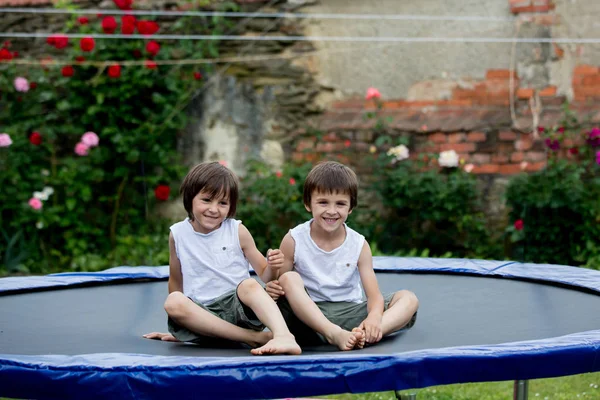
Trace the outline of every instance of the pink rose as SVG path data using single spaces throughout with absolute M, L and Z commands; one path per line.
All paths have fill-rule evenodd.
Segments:
M 15 78 L 14 83 L 15 89 L 19 92 L 28 92 L 30 88 L 30 87 L 29 83 L 27 79 L 22 77 L 19 77 Z
M 366 94 L 365 99 L 368 100 L 375 98 L 379 99 L 381 96 L 380 92 L 376 88 L 370 87 L 369 89 L 368 87 Z
M 7 147 L 11 145 L 12 143 L 12 141 L 10 137 L 7 133 L 1 133 L 0 136 L 0 147 Z
M 81 142 L 77 143 L 74 150 L 77 155 L 82 156 L 86 156 L 88 155 L 89 147 L 85 144 Z
M 35 210 L 38 210 L 42 208 L 42 202 L 40 199 L 33 197 L 28 202 L 29 206 Z
M 99 143 L 99 139 L 96 133 L 90 131 L 83 134 L 81 138 L 81 142 L 85 145 L 90 148 L 92 147 L 96 147 Z

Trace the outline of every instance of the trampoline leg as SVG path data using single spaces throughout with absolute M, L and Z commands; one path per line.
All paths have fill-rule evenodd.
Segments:
M 417 395 L 415 393 L 405 394 L 401 394 L 397 391 L 395 391 L 395 395 L 397 400 L 415 400 L 417 399 Z
M 514 385 L 513 400 L 527 400 L 528 398 L 528 380 L 515 380 Z

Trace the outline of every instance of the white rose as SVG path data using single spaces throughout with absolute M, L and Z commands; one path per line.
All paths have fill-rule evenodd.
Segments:
M 387 155 L 390 156 L 394 157 L 394 162 L 399 161 L 405 160 L 405 159 L 409 158 L 409 150 L 405 145 L 401 144 L 388 150 Z
M 48 195 L 49 196 L 53 194 L 54 193 L 54 189 L 52 187 L 46 186 L 45 188 L 44 186 L 43 193 L 44 193 Z
M 48 194 L 45 192 L 41 192 L 37 191 L 33 193 L 33 197 L 42 201 L 46 201 L 48 198 Z
M 459 157 L 457 153 L 453 150 L 447 150 L 449 151 L 444 151 L 440 153 L 439 159 L 438 162 L 440 166 L 445 167 L 451 168 L 453 167 L 457 167 L 459 163 Z

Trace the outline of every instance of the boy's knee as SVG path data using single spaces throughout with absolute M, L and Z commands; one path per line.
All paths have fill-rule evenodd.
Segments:
M 238 295 L 247 293 L 255 291 L 263 290 L 263 289 L 259 282 L 254 279 L 250 278 L 243 280 L 240 284 L 239 284 L 237 289 Z
M 417 297 L 413 292 L 407 290 L 403 290 L 396 292 L 394 296 L 396 302 L 401 299 L 402 299 L 407 303 L 408 307 L 412 308 L 416 311 L 418 309 L 419 305 L 419 301 Z
M 279 277 L 279 281 L 280 285 L 281 286 L 285 289 L 287 286 L 288 288 L 292 285 L 297 285 L 299 284 L 303 286 L 303 282 L 302 279 L 298 273 L 294 271 L 288 271 Z
M 168 315 L 174 318 L 181 316 L 184 312 L 185 305 L 188 299 L 184 294 L 178 291 L 173 291 L 175 292 L 170 293 L 165 301 L 164 308 Z

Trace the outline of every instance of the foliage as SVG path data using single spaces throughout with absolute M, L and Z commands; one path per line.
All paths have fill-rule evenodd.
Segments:
M 439 256 L 449 252 L 466 258 L 477 254 L 483 256 L 492 256 L 488 241 L 488 234 L 479 199 L 477 180 L 463 168 L 456 153 L 451 152 L 438 155 L 423 153 L 410 158 L 407 139 L 400 139 L 400 145 L 391 148 L 392 138 L 382 135 L 376 143 L 379 148 L 389 151 L 380 153 L 372 160 L 379 176 L 373 186 L 387 210 L 386 216 L 381 218 L 384 227 L 378 240 L 381 250 L 385 252 L 393 252 L 400 247 L 406 249 L 429 249 L 432 255 Z
M 11 51 L 9 42 L 0 51 L 0 131 L 4 134 L 0 148 L 0 201 L 3 205 L 0 216 L 4 239 L 0 244 L 0 253 L 5 254 L 4 268 L 13 271 L 20 268 L 34 272 L 45 272 L 62 269 L 96 269 L 85 264 L 95 257 L 100 259 L 124 242 L 141 243 L 131 238 L 144 232 L 148 223 L 148 210 L 157 202 L 169 197 L 168 183 L 183 174 L 176 147 L 177 136 L 187 124 L 185 106 L 203 84 L 201 72 L 193 65 L 160 63 L 171 60 L 199 58 L 216 55 L 215 41 L 159 42 L 151 39 L 93 39 L 89 36 L 77 41 L 57 34 L 47 39 L 47 55 L 40 61 L 24 65 L 16 64 L 19 56 Z M 74 17 L 65 24 L 65 32 L 88 34 L 105 32 L 150 34 L 161 28 L 156 21 L 137 19 L 133 16 L 113 17 Z M 192 28 L 203 33 L 219 33 L 224 25 L 222 20 L 201 24 L 194 20 L 182 18 L 169 28 L 185 32 Z
M 544 170 L 530 174 L 521 174 L 510 181 L 506 194 L 507 203 L 511 210 L 510 215 L 511 221 L 522 221 L 521 230 L 513 223 L 507 230 L 513 243 L 513 257 L 527 261 L 571 265 L 582 265 L 596 269 L 600 268 L 600 204 L 598 200 L 600 194 L 600 129 L 585 130 L 571 118 L 567 118 L 563 125 L 547 130 L 541 127 L 540 132 L 545 138 L 549 154 L 548 164 Z

